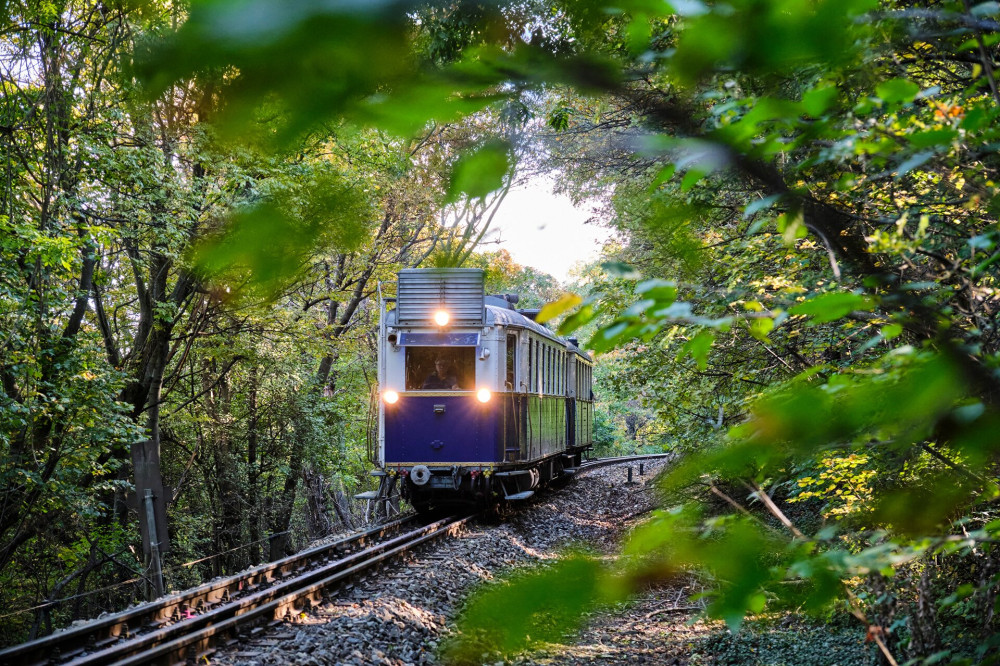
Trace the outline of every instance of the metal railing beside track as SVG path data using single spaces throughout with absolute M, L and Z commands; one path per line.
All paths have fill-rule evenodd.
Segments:
M 0 651 L 0 665 L 83 664 L 117 663 L 119 659 L 156 646 L 184 631 L 216 621 L 227 614 L 234 617 L 246 614 L 256 602 L 243 602 L 248 599 L 275 601 L 279 591 L 290 594 L 296 585 L 306 586 L 336 569 L 350 568 L 364 561 L 364 554 L 379 553 L 427 533 L 431 526 L 418 529 L 358 552 L 353 552 L 374 540 L 381 539 L 404 529 L 418 520 L 417 516 L 406 516 L 393 521 L 237 574 L 48 636 Z

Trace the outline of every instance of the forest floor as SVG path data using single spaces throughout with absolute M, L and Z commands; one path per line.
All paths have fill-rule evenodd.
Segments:
M 502 523 L 470 525 L 455 538 L 433 546 L 333 593 L 327 602 L 265 636 L 213 654 L 209 663 L 221 666 L 277 664 L 405 665 L 441 663 L 440 646 L 454 637 L 455 619 L 472 591 L 512 571 L 561 557 L 569 548 L 582 546 L 606 558 L 616 557 L 624 537 L 657 506 L 653 476 L 662 463 L 647 465 L 647 474 L 629 487 L 624 464 L 595 470 L 561 488 L 540 496 L 532 506 L 515 513 Z M 701 590 L 693 577 L 646 590 L 625 604 L 591 614 L 580 631 L 562 642 L 504 659 L 499 656 L 483 655 L 482 663 L 533 666 L 600 664 L 604 665 L 649 664 L 788 666 L 859 666 L 876 663 L 873 646 L 863 644 L 864 630 L 852 625 L 828 626 L 791 616 L 760 618 L 747 622 L 740 632 L 732 635 L 722 623 L 699 620 L 699 605 L 689 597 Z
M 549 645 L 506 663 L 540 666 L 598 664 L 609 666 L 640 664 L 703 666 L 864 666 L 879 663 L 875 644 L 865 644 L 864 629 L 844 621 L 827 624 L 793 615 L 764 616 L 750 619 L 737 633 L 730 632 L 722 621 L 704 620 L 697 602 L 690 599 L 703 591 L 696 577 L 649 588 L 624 604 L 594 613 L 573 639 L 558 645 Z M 654 477 L 645 477 L 644 483 L 630 488 L 620 482 L 625 465 L 579 483 L 591 485 L 570 491 L 594 496 L 589 499 L 597 505 L 604 499 L 609 510 L 623 519 L 599 546 L 608 558 L 616 558 L 626 535 L 646 519 L 646 511 L 655 507 Z

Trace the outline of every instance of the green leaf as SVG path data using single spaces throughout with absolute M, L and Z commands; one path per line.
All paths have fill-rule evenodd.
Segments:
M 778 194 L 774 194 L 753 201 L 745 207 L 743 215 L 744 218 L 748 218 L 760 211 L 768 208 L 781 199 L 782 195 Z
M 538 643 L 558 641 L 581 625 L 583 613 L 591 609 L 601 598 L 600 587 L 603 572 L 599 563 L 591 558 L 574 556 L 525 574 L 516 575 L 504 585 L 491 586 L 476 593 L 467 604 L 457 622 L 457 635 L 444 646 L 446 660 L 453 663 L 481 663 L 485 654 L 499 653 L 504 655 L 519 651 Z
M 932 159 L 936 154 L 932 151 L 924 151 L 915 154 L 906 160 L 895 169 L 896 176 L 894 177 L 899 178 L 922 165 Z
M 773 319 L 768 317 L 763 317 L 759 318 L 756 318 L 751 321 L 749 327 L 749 331 L 754 338 L 762 341 L 766 341 L 768 335 L 775 326 Z
M 642 276 L 638 271 L 628 264 L 616 261 L 610 261 L 601 263 L 601 267 L 609 276 L 625 279 L 637 279 Z
M 830 86 L 820 87 L 807 91 L 802 98 L 802 103 L 803 107 L 809 115 L 815 118 L 820 116 L 830 108 L 838 98 L 839 94 L 837 86 Z
M 896 78 L 881 83 L 876 89 L 876 94 L 886 103 L 908 102 L 913 100 L 920 91 L 920 87 L 916 84 L 908 80 L 900 78 Z
M 640 282 L 636 287 L 636 293 L 646 298 L 653 299 L 661 308 L 669 305 L 675 301 L 678 293 L 675 283 L 656 278 Z
M 682 348 L 682 354 L 689 354 L 696 362 L 698 369 L 704 371 L 707 367 L 707 360 L 709 351 L 715 340 L 715 334 L 710 330 L 704 329 L 684 344 Z
M 703 178 L 707 175 L 704 171 L 697 169 L 690 169 L 685 174 L 681 183 L 681 189 L 684 193 L 688 191 Z
M 881 334 L 883 339 L 890 340 L 899 336 L 902 332 L 903 328 L 901 324 L 892 323 L 894 324 L 887 324 L 881 328 Z
M 588 298 L 580 309 L 567 317 L 563 320 L 558 329 L 559 335 L 567 335 L 573 332 L 591 322 L 600 314 L 600 310 L 594 307 L 592 299 Z
M 481 198 L 501 188 L 510 169 L 509 144 L 504 141 L 493 141 L 462 155 L 457 161 L 453 168 L 445 201 L 451 203 L 457 201 L 463 193 L 470 198 Z
M 536 321 L 540 323 L 544 323 L 564 313 L 580 304 L 584 300 L 579 296 L 572 293 L 566 293 L 557 300 L 544 305 L 536 317 Z
M 874 308 L 876 302 L 871 297 L 845 292 L 834 292 L 817 296 L 789 309 L 789 313 L 795 315 L 804 315 L 812 317 L 811 324 L 819 324 L 829 322 L 843 317 L 849 313 L 856 310 L 868 311 Z
M 917 148 L 928 148 L 943 145 L 950 145 L 958 136 L 958 130 L 951 128 L 941 128 L 937 129 L 922 131 L 911 134 L 907 137 L 911 145 Z

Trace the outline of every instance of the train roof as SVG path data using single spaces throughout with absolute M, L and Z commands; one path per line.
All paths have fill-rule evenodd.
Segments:
M 585 353 L 577 346 L 565 339 L 558 336 L 548 328 L 512 309 L 486 304 L 486 310 L 487 314 L 486 319 L 488 325 L 511 326 L 524 328 L 566 347 L 571 351 L 586 357 Z

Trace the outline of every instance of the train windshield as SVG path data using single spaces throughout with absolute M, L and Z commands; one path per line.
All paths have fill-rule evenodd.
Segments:
M 471 390 L 475 385 L 475 347 L 428 347 L 406 346 L 406 390 L 413 391 Z

